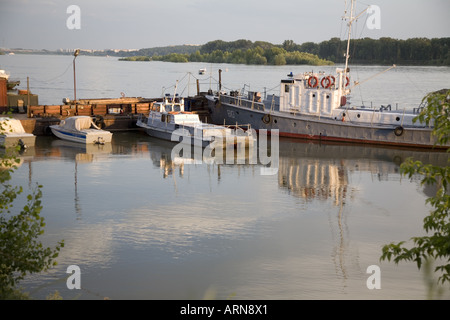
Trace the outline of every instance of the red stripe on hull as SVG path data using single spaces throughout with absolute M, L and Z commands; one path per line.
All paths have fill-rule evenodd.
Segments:
M 431 147 L 427 145 L 415 144 L 404 143 L 398 142 L 389 142 L 379 141 L 360 139 L 344 138 L 316 135 L 297 134 L 293 133 L 283 132 L 279 132 L 279 136 L 283 137 L 296 138 L 308 140 L 323 141 L 332 142 L 355 143 L 376 145 L 391 146 L 409 147 L 414 148 L 433 149 L 437 149 L 444 150 L 449 148 L 445 146 L 436 145 Z M 270 134 L 270 130 L 268 130 L 268 134 Z

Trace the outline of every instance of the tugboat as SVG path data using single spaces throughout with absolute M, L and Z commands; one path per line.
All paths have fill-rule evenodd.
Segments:
M 254 130 L 279 130 L 279 136 L 326 141 L 363 143 L 383 145 L 430 148 L 448 148 L 450 144 L 442 146 L 435 145 L 436 139 L 432 133 L 432 127 L 419 123 L 414 123 L 413 119 L 427 106 L 422 105 L 410 111 L 400 111 L 392 110 L 390 105 L 373 108 L 352 105 L 348 97 L 351 92 L 350 71 L 348 67 L 351 25 L 358 16 L 353 16 L 354 1 L 352 1 L 349 19 L 349 35 L 347 43 L 347 54 L 344 68 L 337 68 L 335 74 L 330 74 L 311 72 L 300 74 L 289 74 L 286 79 L 281 79 L 279 95 L 261 99 L 261 94 L 257 92 L 249 92 L 246 96 L 237 91 L 225 92 L 221 91 L 207 95 L 208 105 L 213 123 L 233 123 L 237 121 L 250 124 Z

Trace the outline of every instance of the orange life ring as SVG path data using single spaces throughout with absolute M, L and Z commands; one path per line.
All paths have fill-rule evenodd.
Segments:
M 330 76 L 330 79 L 332 79 L 332 81 L 330 85 L 330 87 L 333 87 L 335 84 L 335 77 L 334 76 Z
M 331 80 L 329 76 L 325 77 L 324 76 L 321 80 L 321 86 L 326 89 L 330 87 L 331 85 Z M 324 82 L 326 79 L 327 84 L 325 85 L 324 86 Z
M 313 76 L 309 78 L 308 81 L 308 85 L 313 88 L 317 87 L 319 82 L 317 77 L 315 76 Z M 314 84 L 312 84 L 312 80 L 314 79 Z

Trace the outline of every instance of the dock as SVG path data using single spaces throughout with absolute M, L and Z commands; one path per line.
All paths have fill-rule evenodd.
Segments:
M 163 98 L 120 97 L 122 98 L 78 99 L 75 103 L 72 100 L 70 103 L 58 105 L 37 105 L 9 107 L 8 111 L 13 118 L 20 120 L 26 132 L 38 136 L 52 134 L 48 126 L 57 124 L 62 120 L 71 116 L 91 116 L 96 124 L 103 129 L 110 131 L 117 131 L 138 130 L 136 123 L 140 115 L 148 115 L 150 109 L 155 102 L 162 101 Z M 203 93 L 201 93 L 193 97 L 184 98 L 185 104 L 190 112 L 199 114 L 200 119 L 204 122 L 209 122 L 209 113 L 206 100 Z

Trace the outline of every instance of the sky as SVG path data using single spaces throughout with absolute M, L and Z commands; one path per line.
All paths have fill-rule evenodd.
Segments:
M 203 44 L 215 40 L 233 41 L 240 39 L 255 41 L 265 41 L 275 44 L 282 44 L 284 40 L 292 40 L 296 43 L 313 42 L 318 43 L 336 37 L 346 39 L 346 25 L 342 18 L 350 0 L 188 0 L 0 0 L 0 48 L 46 49 L 50 50 L 79 48 L 100 50 L 105 49 L 136 49 L 187 44 Z M 357 2 L 355 13 L 360 13 L 371 5 L 377 6 L 380 11 L 364 12 L 353 26 L 353 38 L 367 37 L 376 39 L 383 37 L 402 39 L 417 37 L 435 38 L 450 37 L 450 0 L 366 0 Z M 74 4 L 80 11 L 68 10 Z M 369 28 L 368 21 L 375 23 Z

